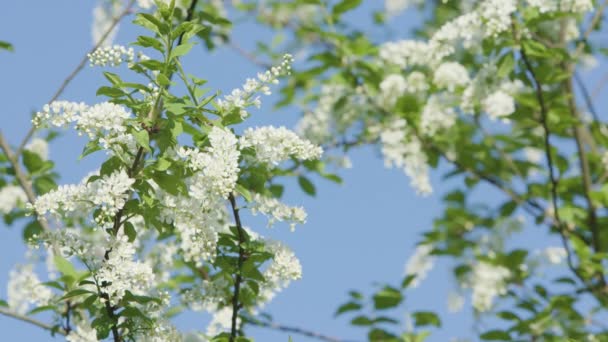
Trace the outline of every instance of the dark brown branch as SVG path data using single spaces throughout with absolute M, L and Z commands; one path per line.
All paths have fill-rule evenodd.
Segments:
M 93 48 L 88 51 L 82 58 L 74 70 L 65 78 L 48 103 L 51 103 L 57 100 L 71 82 L 86 65 L 88 59 L 88 55 L 93 53 L 104 44 L 105 41 L 110 34 L 122 19 L 130 13 L 135 1 L 136 0 L 129 0 L 129 1 L 125 8 L 117 17 L 113 18 L 110 25 Z M 16 152 L 17 156 L 21 154 L 25 146 L 36 130 L 36 126 L 32 126 L 23 139 Z
M 237 207 L 234 195 L 230 192 L 229 199 L 238 233 L 238 249 L 239 251 L 237 265 L 237 269 L 234 286 L 234 294 L 232 300 L 232 310 L 230 342 L 234 342 L 236 338 L 238 328 L 237 326 L 238 312 L 241 306 L 239 302 L 240 286 L 243 280 L 242 278 L 241 271 L 245 259 L 244 250 L 242 246 L 244 239 L 244 230 L 240 219 L 239 210 Z

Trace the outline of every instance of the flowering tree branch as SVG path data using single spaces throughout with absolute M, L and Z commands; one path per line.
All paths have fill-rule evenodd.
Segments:
M 234 284 L 234 291 L 232 301 L 232 311 L 230 335 L 230 342 L 235 341 L 237 334 L 238 327 L 237 326 L 238 312 L 240 309 L 239 296 L 241 283 L 243 280 L 241 273 L 243 264 L 245 260 L 245 251 L 242 245 L 244 242 L 244 229 L 242 225 L 239 212 L 234 195 L 230 192 L 229 199 L 238 233 L 238 250 L 237 269 Z
M 51 103 L 57 100 L 71 82 L 87 64 L 88 59 L 88 55 L 93 53 L 102 46 L 108 37 L 121 20 L 126 16 L 131 13 L 134 4 L 136 0 L 129 0 L 129 1 L 123 11 L 111 21 L 109 27 L 103 34 L 98 41 L 82 58 L 79 63 L 69 75 L 65 78 L 48 103 Z M 36 127 L 32 126 L 21 142 L 16 152 L 17 155 L 20 155 L 28 142 L 36 131 Z
M 60 329 L 56 329 L 56 327 L 39 321 L 24 315 L 21 315 L 10 310 L 4 308 L 0 308 L 0 315 L 4 315 L 4 316 L 16 319 L 33 325 L 49 331 L 63 335 L 67 335 L 66 331 Z
M 33 189 L 31 184 L 27 178 L 26 174 L 21 167 L 18 159 L 18 155 L 14 153 L 1 131 L 0 132 L 0 147 L 3 151 L 12 167 L 15 174 L 15 177 L 24 191 L 30 204 L 35 204 L 36 196 Z M 50 227 L 45 219 L 40 219 L 39 217 L 38 221 L 41 227 L 46 231 L 50 231 Z

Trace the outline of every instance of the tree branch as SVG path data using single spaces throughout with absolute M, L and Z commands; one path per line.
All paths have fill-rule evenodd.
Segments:
M 238 262 L 237 267 L 238 267 L 235 279 L 234 289 L 234 293 L 232 301 L 232 309 L 233 309 L 231 321 L 231 332 L 229 341 L 234 342 L 237 334 L 237 324 L 238 312 L 240 308 L 239 299 L 240 287 L 242 280 L 241 270 L 245 260 L 244 251 L 242 244 L 244 241 L 244 230 L 240 219 L 239 210 L 236 205 L 236 201 L 234 195 L 230 192 L 229 198 L 238 233 Z
M 260 327 L 267 328 L 287 333 L 292 333 L 313 338 L 317 339 L 321 341 L 330 342 L 353 342 L 346 340 L 342 339 L 325 335 L 324 334 L 309 330 L 298 327 L 284 325 L 272 322 L 266 322 L 255 319 L 251 317 L 247 317 L 247 323 Z
M 19 314 L 12 311 L 4 308 L 0 308 L 0 315 L 4 315 L 4 316 L 13 318 L 24 322 L 29 323 L 43 329 L 63 335 L 68 335 L 65 331 L 58 329 L 51 325 L 39 321 L 24 315 Z
M 117 17 L 113 18 L 110 25 L 93 48 L 88 51 L 82 58 L 79 63 L 71 73 L 65 78 L 48 103 L 51 103 L 57 100 L 71 82 L 86 65 L 88 59 L 88 55 L 93 53 L 102 46 L 109 35 L 122 19 L 129 14 L 136 0 L 129 0 L 125 8 Z M 21 154 L 25 146 L 36 130 L 36 127 L 32 125 L 30 129 L 26 134 L 16 151 L 17 156 Z

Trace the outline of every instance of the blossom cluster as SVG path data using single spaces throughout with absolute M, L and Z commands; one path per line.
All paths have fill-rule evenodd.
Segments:
M 413 255 L 409 258 L 406 264 L 405 271 L 405 276 L 415 276 L 411 283 L 411 287 L 417 287 L 420 283 L 427 275 L 429 271 L 433 268 L 434 262 L 434 258 L 431 254 L 433 247 L 427 244 L 422 244 L 417 246 L 415 250 Z
M 222 112 L 226 114 L 236 110 L 242 118 L 246 118 L 249 114 L 246 110 L 247 107 L 254 106 L 258 108 L 261 106 L 261 101 L 259 96 L 254 97 L 257 93 L 261 93 L 265 95 L 271 95 L 269 84 L 278 84 L 278 78 L 285 75 L 289 75 L 291 71 L 291 65 L 293 62 L 293 57 L 289 54 L 285 54 L 282 61 L 278 66 L 274 66 L 262 73 L 258 73 L 257 78 L 248 78 L 242 88 L 233 89 L 230 94 L 226 95 L 221 99 L 217 100 L 217 105 Z
M 105 102 L 91 106 L 81 103 L 62 101 L 56 101 L 49 104 L 45 105 L 41 111 L 36 113 L 32 121 L 38 127 L 42 126 L 46 124 L 58 127 L 66 127 L 73 124 L 79 135 L 87 135 L 90 140 L 98 142 L 102 148 L 107 150 L 112 153 L 134 152 L 136 148 L 135 138 L 127 132 L 127 121 L 132 118 L 132 114 L 126 110 L 123 106 L 108 102 Z
M 310 141 L 301 138 L 294 132 L 284 127 L 276 128 L 272 126 L 267 126 L 256 128 L 248 128 L 238 142 L 242 148 L 254 148 L 257 161 L 264 163 L 277 164 L 292 157 L 301 160 L 309 160 L 318 159 L 322 153 L 321 147 L 314 145 Z
M 94 175 L 95 180 L 87 182 L 89 178 L 85 178 L 79 185 L 64 185 L 60 186 L 56 189 L 38 197 L 33 205 L 33 209 L 40 215 L 51 214 L 58 218 L 72 214 L 80 215 L 90 212 L 91 209 L 97 207 L 101 209 L 103 215 L 95 219 L 100 221 L 108 217 L 117 213 L 124 205 L 129 197 L 129 191 L 135 180 L 129 177 L 124 169 L 122 169 L 109 175 L 99 177 Z
M 6 185 L 0 189 L 0 213 L 7 214 L 13 210 L 13 209 L 17 208 L 19 204 L 23 204 L 27 203 L 27 197 L 25 193 L 21 187 L 14 185 Z
M 506 294 L 507 288 L 506 282 L 511 276 L 511 271 L 503 266 L 496 265 L 483 261 L 481 261 L 474 265 L 472 274 L 469 286 L 473 289 L 472 299 L 474 308 L 479 311 L 482 312 L 489 310 L 492 306 L 495 297 Z
M 268 217 L 268 226 L 272 227 L 276 221 L 286 221 L 290 223 L 290 229 L 294 231 L 296 223 L 305 224 L 307 215 L 303 207 L 291 207 L 286 205 L 271 197 L 264 196 L 259 194 L 254 194 L 252 203 L 249 205 L 253 214 L 262 213 Z
M 53 297 L 51 290 L 42 283 L 34 271 L 32 263 L 18 267 L 10 272 L 7 290 L 9 308 L 13 311 L 20 314 L 24 314 L 31 305 L 42 306 L 50 304 Z

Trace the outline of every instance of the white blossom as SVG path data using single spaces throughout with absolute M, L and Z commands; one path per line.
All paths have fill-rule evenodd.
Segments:
M 549 263 L 554 264 L 560 264 L 567 258 L 567 254 L 566 250 L 562 247 L 548 247 L 544 249 L 542 253 Z
M 21 187 L 9 184 L 0 189 L 0 213 L 7 214 L 17 207 L 20 203 L 25 205 L 27 202 L 27 197 L 25 193 Z
M 134 244 L 129 242 L 127 235 L 120 235 L 116 238 L 112 237 L 107 247 L 107 259 L 104 259 L 100 267 L 95 273 L 96 279 L 102 291 L 108 295 L 111 305 L 116 305 L 128 291 L 135 295 L 147 295 L 149 290 L 154 284 L 154 275 L 151 268 L 148 264 L 133 260 L 134 256 L 136 252 Z
M 101 39 L 111 27 L 113 22 L 118 15 L 122 8 L 120 1 L 97 0 L 99 1 L 93 10 L 93 21 L 91 29 L 91 33 L 93 45 L 97 45 Z M 116 36 L 119 26 L 117 23 L 108 34 L 103 42 L 102 46 L 110 46 Z
M 527 0 L 527 3 L 531 6 L 537 8 L 541 13 L 556 12 L 561 12 L 584 13 L 593 10 L 593 2 L 590 0 Z
M 433 136 L 439 131 L 453 126 L 456 120 L 456 112 L 450 105 L 451 98 L 445 94 L 433 94 L 429 99 L 422 111 L 420 124 L 422 133 L 428 136 Z
M 262 163 L 268 163 L 276 165 L 283 161 L 287 160 L 291 157 L 301 160 L 312 160 L 320 158 L 322 151 L 320 147 L 313 144 L 309 141 L 301 138 L 294 132 L 284 127 L 265 126 L 257 128 L 248 128 L 240 139 L 238 144 L 243 148 L 253 148 L 255 152 L 255 156 L 256 160 Z
M 47 160 L 49 155 L 49 150 L 47 141 L 43 139 L 39 138 L 34 138 L 25 146 L 25 150 L 27 150 L 36 154 L 43 160 Z
M 230 94 L 226 95 L 221 99 L 217 100 L 217 105 L 224 115 L 236 110 L 242 118 L 246 118 L 249 114 L 246 110 L 247 107 L 253 106 L 260 107 L 261 103 L 259 96 L 254 97 L 256 93 L 261 93 L 265 95 L 271 95 L 269 84 L 278 84 L 278 78 L 287 75 L 291 74 L 291 65 L 293 62 L 293 57 L 289 54 L 285 54 L 280 65 L 275 66 L 263 73 L 258 73 L 257 78 L 248 78 L 242 88 L 237 88 L 231 91 Z
M 500 90 L 491 94 L 482 101 L 484 109 L 491 119 L 494 120 L 508 116 L 512 114 L 515 110 L 515 102 L 512 96 Z
M 32 263 L 25 265 L 19 265 L 10 272 L 7 288 L 7 301 L 11 310 L 19 314 L 25 314 L 31 306 L 41 306 L 48 305 L 52 299 L 53 295 L 50 289 L 41 283 L 36 273 L 34 273 Z
M 283 244 L 277 241 L 271 241 L 266 244 L 267 251 L 273 254 L 273 259 L 268 268 L 264 272 L 264 276 L 265 280 L 276 288 L 285 288 L 293 280 L 299 280 L 302 276 L 302 268 L 300 262 L 296 257 L 293 251 Z
M 431 48 L 428 43 L 422 41 L 402 40 L 401 41 L 387 42 L 380 45 L 379 52 L 379 57 L 385 61 L 403 68 L 416 65 L 426 66 L 431 64 L 434 62 L 433 57 L 431 54 Z
M 205 334 L 211 337 L 218 335 L 222 332 L 229 332 L 231 328 L 232 320 L 232 307 L 228 306 L 214 312 L 212 318 L 211 322 L 209 323 Z M 240 323 L 240 318 L 237 318 L 237 325 L 241 324 Z
M 507 290 L 506 280 L 511 276 L 510 270 L 502 266 L 497 266 L 484 261 L 481 261 L 474 265 L 473 270 L 472 277 L 470 280 L 470 285 L 473 290 L 472 299 L 474 308 L 478 311 L 483 312 L 489 310 L 492 306 L 495 297 L 497 296 L 506 294 Z
M 386 168 L 392 167 L 401 168 L 410 179 L 410 183 L 417 193 L 424 196 L 432 193 L 432 188 L 430 184 L 428 165 L 426 156 L 423 151 L 420 141 L 414 135 L 410 134 L 409 130 L 404 119 L 396 119 L 388 127 L 382 130 L 380 134 L 381 150 Z
M 414 288 L 418 287 L 421 281 L 425 279 L 429 271 L 433 268 L 434 262 L 434 257 L 430 254 L 434 248 L 430 245 L 422 244 L 417 246 L 412 256 L 408 260 L 405 267 L 405 276 L 415 276 L 411 283 L 410 287 Z
M 254 194 L 252 203 L 251 204 L 251 211 L 255 216 L 258 212 L 268 216 L 268 226 L 272 227 L 276 221 L 285 221 L 290 223 L 290 228 L 293 232 L 297 223 L 304 224 L 306 221 L 307 215 L 303 207 L 290 207 L 280 202 L 275 198 L 263 196 L 259 194 Z
M 37 198 L 33 206 L 38 215 L 43 215 L 49 213 L 56 216 L 75 214 L 81 215 L 88 212 L 92 208 L 97 207 L 101 209 L 104 215 L 109 216 L 116 214 L 124 205 L 129 197 L 128 192 L 135 180 L 129 177 L 125 171 L 121 169 L 109 175 L 104 176 L 87 183 L 88 177 L 84 179 L 79 185 L 64 185 Z
M 111 46 L 103 46 L 95 50 L 94 52 L 87 55 L 91 66 L 107 67 L 105 66 L 115 67 L 120 65 L 124 63 L 130 64 L 135 62 L 135 53 L 133 48 L 127 48 L 123 46 L 119 45 L 115 45 Z
M 385 106 L 389 108 L 395 105 L 396 101 L 403 95 L 407 88 L 407 84 L 406 80 L 402 75 L 398 74 L 391 74 L 386 77 L 380 84 L 379 86 L 381 94 L 382 100 Z
M 457 87 L 464 86 L 470 81 L 469 77 L 468 72 L 465 67 L 460 64 L 456 62 L 446 62 L 439 65 L 435 71 L 433 81 L 437 86 L 441 88 L 445 88 L 452 92 Z
M 408 8 L 414 5 L 420 5 L 424 3 L 424 0 L 385 0 L 385 11 L 389 17 L 396 16 Z
M 82 323 L 78 323 L 68 334 L 66 337 L 66 341 L 71 342 L 98 342 L 96 330 L 89 325 Z

